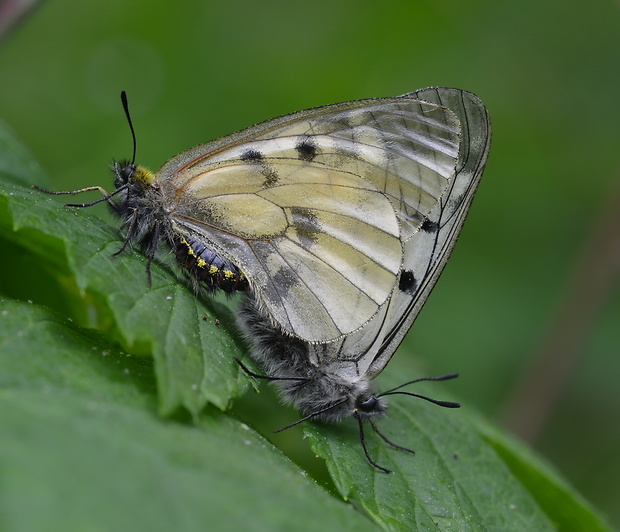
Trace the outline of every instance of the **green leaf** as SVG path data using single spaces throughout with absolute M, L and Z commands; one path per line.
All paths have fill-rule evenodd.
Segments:
M 553 524 L 537 504 L 530 493 L 524 489 L 493 450 L 480 439 L 472 425 L 465 420 L 462 411 L 440 409 L 434 405 L 406 397 L 402 398 L 390 397 L 390 414 L 387 419 L 378 421 L 379 428 L 390 440 L 415 450 L 415 455 L 392 448 L 381 441 L 368 425 L 366 437 L 371 455 L 382 466 L 392 470 L 391 474 L 370 470 L 361 449 L 354 453 L 349 451 L 356 438 L 354 432 L 347 436 L 332 428 L 312 431 L 313 448 L 328 461 L 330 472 L 340 492 L 345 498 L 357 501 L 386 529 L 399 530 L 449 529 L 456 522 L 461 523 L 461 530 L 483 530 L 490 529 L 507 531 L 540 530 L 554 530 Z M 427 394 L 438 396 L 436 384 Z
M 415 455 L 393 448 L 386 444 L 366 425 L 365 435 L 370 454 L 378 464 L 393 471 L 389 475 L 369 467 L 352 422 L 348 427 L 313 424 L 305 427 L 315 453 L 326 459 L 331 476 L 343 498 L 356 502 L 387 530 L 416 530 L 437 529 L 522 531 L 527 530 L 576 530 L 601 531 L 608 530 L 605 524 L 574 490 L 559 481 L 541 461 L 514 444 L 510 445 L 482 421 L 463 410 L 445 410 L 423 401 L 391 396 L 389 417 L 377 421 L 378 429 L 392 441 L 415 451 Z M 440 394 L 436 383 L 421 385 L 415 392 L 434 397 Z M 381 380 L 385 386 L 398 384 L 393 375 Z M 493 433 L 493 442 L 488 441 Z
M 239 351 L 239 345 L 229 331 L 234 328 L 234 317 L 224 304 L 213 301 L 206 303 L 194 295 L 164 264 L 152 264 L 152 287 L 147 285 L 146 260 L 140 253 L 129 250 L 119 256 L 113 256 L 122 245 L 118 231 L 102 223 L 100 219 L 82 210 L 67 208 L 56 200 L 38 191 L 5 183 L 0 185 L 0 225 L 4 237 L 27 250 L 41 267 L 65 284 L 67 297 L 73 299 L 73 306 L 86 306 L 74 319 L 82 321 L 88 315 L 90 322 L 82 324 L 98 327 L 115 334 L 125 347 L 132 352 L 152 353 L 155 360 L 161 411 L 167 414 L 184 405 L 195 417 L 208 401 L 224 410 L 231 399 L 245 389 L 238 381 L 239 370 L 231 355 Z
M 585 530 L 593 532 L 610 530 L 608 526 L 585 499 L 570 486 L 557 472 L 553 467 L 538 457 L 530 450 L 510 436 L 501 433 L 487 422 L 476 417 L 473 421 L 477 430 L 486 443 L 492 447 L 504 462 L 511 472 L 532 495 L 540 506 L 553 521 L 560 530 Z
M 415 456 L 387 445 L 367 426 L 366 439 L 371 457 L 394 472 L 388 475 L 373 468 L 365 458 L 353 418 L 335 426 L 307 423 L 305 430 L 315 453 L 325 459 L 338 495 L 320 489 L 309 478 L 318 474 L 311 464 L 302 472 L 261 436 L 230 415 L 206 406 L 208 402 L 223 410 L 244 391 L 246 380 L 232 360 L 242 347 L 235 334 L 230 301 L 204 300 L 185 287 L 164 255 L 152 268 L 153 286 L 147 286 L 144 256 L 131 249 L 113 258 L 123 242 L 119 231 L 86 211 L 68 208 L 56 199 L 20 185 L 33 167 L 23 150 L 0 169 L 0 249 L 7 251 L 6 274 L 0 276 L 0 289 L 19 298 L 44 302 L 57 312 L 6 299 L 0 302 L 0 485 L 5 486 L 0 495 L 0 529 L 6 530 L 209 529 L 216 530 L 377 529 L 367 518 L 386 530 L 609 530 L 604 523 L 572 489 L 537 458 L 466 411 L 447 410 L 406 397 L 391 397 L 389 416 L 378 421 L 379 428 L 393 442 L 416 450 Z M 382 388 L 400 383 L 390 366 L 379 378 Z M 424 384 L 417 391 L 437 397 L 437 385 Z M 19 144 L 0 140 L 0 148 Z M 341 499 L 352 501 L 358 512 Z M 233 411 L 243 417 L 242 407 Z
M 156 413 L 155 382 L 151 360 L 127 354 L 96 331 L 84 330 L 52 312 L 35 305 L 0 299 L 0 486 L 0 530 L 49 531 L 120 530 L 297 530 L 301 523 L 304 530 L 323 530 L 326 521 L 343 530 L 375 530 L 365 518 L 318 487 L 270 444 L 244 424 L 215 410 L 194 425 L 160 418 Z

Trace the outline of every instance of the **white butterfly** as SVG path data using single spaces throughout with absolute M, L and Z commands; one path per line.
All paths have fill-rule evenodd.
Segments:
M 108 201 L 128 229 L 124 246 L 134 240 L 144 245 L 150 264 L 160 243 L 166 240 L 195 279 L 214 289 L 247 291 L 240 310 L 239 323 L 251 347 L 251 353 L 305 417 L 336 419 L 353 414 L 362 426 L 362 419 L 385 411 L 385 402 L 373 393 L 370 382 L 387 364 L 420 310 L 448 258 L 469 207 L 489 151 L 490 125 L 486 108 L 476 96 L 456 89 L 430 88 L 397 97 L 353 101 L 314 108 L 279 117 L 183 152 L 171 159 L 155 174 L 130 162 L 114 163 L 115 191 L 105 195 L 100 201 Z
M 396 263 L 400 262 L 388 296 L 371 318 L 343 337 L 330 341 L 310 342 L 290 337 L 290 332 L 274 325 L 258 299 L 247 298 L 242 308 L 239 322 L 252 349 L 251 353 L 279 388 L 283 396 L 306 416 L 297 422 L 310 418 L 337 420 L 352 415 L 358 420 L 363 449 L 370 463 L 382 471 L 389 471 L 372 461 L 364 443 L 363 422 L 366 418 L 387 443 L 401 449 L 409 450 L 392 443 L 378 431 L 371 418 L 386 412 L 386 405 L 382 396 L 399 393 L 396 389 L 376 395 L 370 381 L 383 370 L 417 316 L 444 267 L 464 221 L 486 162 L 490 145 L 490 121 L 485 107 L 477 97 L 464 91 L 444 88 L 429 88 L 402 96 L 399 104 L 398 137 L 394 135 L 395 126 L 388 122 L 395 99 L 371 100 L 357 110 L 358 122 L 374 122 L 378 112 L 385 118 L 373 132 L 375 149 L 385 150 L 382 160 L 389 166 L 362 167 L 375 176 L 361 175 L 386 190 L 397 191 L 387 195 L 399 225 L 399 238 L 402 245 L 402 255 L 396 255 Z M 412 183 L 436 196 L 426 202 L 415 202 Z M 357 301 L 338 294 L 334 302 L 349 306 L 350 311 L 357 312 Z M 382 250 L 377 263 L 390 263 L 395 257 Z M 410 393 L 444 407 L 459 407 L 454 403 L 434 400 Z M 443 380 L 457 376 L 452 375 L 416 380 Z M 429 147 L 420 157 L 418 147 L 420 142 Z M 364 232 L 359 231 L 348 238 L 364 239 Z M 373 275 L 365 281 L 373 283 Z

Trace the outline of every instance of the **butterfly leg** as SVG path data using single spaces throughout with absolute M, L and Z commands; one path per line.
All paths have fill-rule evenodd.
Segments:
M 359 434 L 360 442 L 364 451 L 366 457 L 368 461 L 372 466 L 381 471 L 385 473 L 391 473 L 392 471 L 377 464 L 371 457 L 366 445 L 365 440 L 365 435 L 363 427 L 363 421 L 360 415 L 355 411 L 354 416 L 358 422 L 359 430 Z M 371 421 L 371 424 L 376 431 L 376 428 Z
M 385 442 L 392 447 L 400 450 L 408 452 L 415 455 L 415 451 L 406 447 L 396 444 L 390 440 L 382 433 L 378 429 L 378 428 L 372 419 L 368 419 L 373 429 L 381 438 Z

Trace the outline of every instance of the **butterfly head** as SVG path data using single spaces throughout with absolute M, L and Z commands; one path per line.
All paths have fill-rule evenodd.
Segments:
M 112 170 L 114 177 L 114 185 L 116 190 L 126 185 L 130 185 L 135 184 L 139 186 L 144 187 L 152 184 L 155 179 L 155 174 L 149 170 L 142 166 L 138 166 L 129 161 L 114 161 L 112 164 Z
M 354 401 L 353 414 L 363 419 L 376 416 L 382 415 L 387 412 L 387 405 L 385 400 L 369 390 L 366 390 L 365 392 L 355 397 Z
M 296 408 L 309 418 L 318 419 L 329 422 L 336 422 L 352 416 L 364 420 L 381 416 L 387 412 L 387 403 L 385 399 L 376 394 L 370 381 L 363 379 L 353 382 L 349 382 L 335 374 L 326 373 L 309 368 L 304 372 L 307 377 L 306 381 L 280 381 L 276 383 L 279 387 L 283 397 L 293 403 Z
M 154 184 L 156 175 L 144 167 L 135 165 L 132 161 L 114 161 L 111 166 L 115 189 L 109 196 L 116 196 L 114 201 L 109 203 L 113 211 L 126 221 L 139 212 L 141 217 L 149 218 L 148 223 L 152 222 L 150 212 L 161 211 L 161 205 L 157 188 Z

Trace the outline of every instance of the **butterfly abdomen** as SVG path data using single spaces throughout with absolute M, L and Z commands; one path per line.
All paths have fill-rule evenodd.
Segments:
M 182 266 L 186 268 L 195 279 L 200 282 L 210 290 L 220 289 L 228 293 L 245 290 L 248 285 L 247 280 L 237 266 L 222 258 L 212 250 L 201 243 L 192 239 L 180 238 L 175 241 L 175 251 L 177 259 Z

